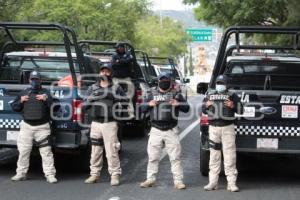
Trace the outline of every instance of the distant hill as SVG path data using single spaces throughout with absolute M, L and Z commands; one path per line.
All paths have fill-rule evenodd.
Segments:
M 204 22 L 200 22 L 195 19 L 194 14 L 192 10 L 181 11 L 171 10 L 162 10 L 161 12 L 163 17 L 169 17 L 179 21 L 184 24 L 185 27 L 188 28 L 196 28 L 207 27 L 207 26 Z M 158 15 L 159 15 L 159 11 L 154 12 Z

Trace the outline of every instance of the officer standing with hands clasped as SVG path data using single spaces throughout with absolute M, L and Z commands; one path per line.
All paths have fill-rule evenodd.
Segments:
M 89 88 L 87 93 L 86 104 L 90 106 L 90 112 L 92 119 L 91 129 L 90 134 L 91 143 L 92 147 L 91 151 L 90 168 L 90 177 L 84 181 L 85 183 L 90 184 L 99 182 L 100 177 L 100 173 L 103 166 L 103 149 L 105 148 L 106 155 L 108 164 L 108 170 L 111 177 L 111 185 L 115 186 L 119 185 L 119 177 L 121 173 L 120 161 L 118 153 L 120 149 L 120 143 L 117 135 L 118 129 L 118 125 L 116 119 L 118 117 L 115 109 L 118 107 L 115 105 L 125 100 L 124 93 L 121 87 L 116 84 L 113 84 L 111 76 L 112 76 L 112 70 L 110 64 L 100 66 L 100 80 L 94 84 Z
M 22 112 L 23 116 L 23 120 L 20 124 L 20 133 L 18 137 L 17 143 L 19 154 L 17 165 L 16 175 L 11 178 L 11 180 L 16 181 L 22 181 L 27 179 L 27 174 L 29 167 L 30 154 L 34 143 L 38 146 L 42 159 L 42 163 L 43 169 L 47 182 L 52 183 L 57 183 L 56 174 L 56 170 L 54 166 L 54 161 L 53 154 L 51 149 L 50 140 L 50 135 L 51 131 L 50 126 L 50 108 L 52 101 L 51 95 L 47 89 L 42 88 L 41 83 L 41 77 L 39 71 L 33 71 L 30 75 L 30 81 L 31 87 L 26 89 L 21 92 L 11 104 L 13 110 L 17 112 Z
M 142 106 L 142 111 L 146 112 L 150 111 L 150 116 L 152 128 L 151 128 L 147 151 L 149 159 L 147 170 L 147 179 L 139 185 L 143 188 L 152 187 L 155 183 L 162 151 L 163 147 L 165 147 L 171 163 L 171 169 L 173 176 L 175 189 L 185 189 L 186 187 L 183 181 L 183 172 L 180 159 L 181 153 L 181 147 L 180 140 L 178 135 L 179 131 L 178 125 L 178 117 L 179 111 L 188 112 L 190 107 L 186 101 L 180 93 L 174 92 L 172 90 L 172 80 L 170 74 L 162 72 L 158 78 L 158 87 L 150 94 L 146 101 L 146 104 Z
M 221 150 L 223 151 L 224 163 L 225 174 L 227 178 L 228 183 L 227 190 L 233 192 L 238 192 L 239 190 L 236 184 L 237 175 L 238 173 L 236 167 L 236 153 L 235 134 L 234 125 L 235 117 L 235 113 L 242 114 L 242 108 L 239 97 L 234 93 L 228 91 L 228 77 L 225 75 L 219 75 L 216 80 L 216 90 L 209 93 L 203 102 L 202 111 L 203 113 L 208 115 L 209 121 L 209 144 L 210 148 L 209 175 L 209 183 L 203 188 L 208 191 L 218 189 L 218 184 L 219 174 L 221 170 Z

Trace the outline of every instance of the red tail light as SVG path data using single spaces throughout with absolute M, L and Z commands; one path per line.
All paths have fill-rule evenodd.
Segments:
M 139 104 L 143 103 L 142 90 L 138 89 L 136 92 L 136 103 Z
M 265 57 L 260 60 L 268 61 L 272 61 L 272 58 L 270 57 Z
M 82 104 L 81 100 L 73 100 L 72 107 L 72 119 L 74 122 L 77 121 L 81 121 L 82 117 Z
M 38 56 L 41 57 L 49 57 L 49 54 L 45 52 L 41 53 L 39 53 Z
M 177 89 L 177 84 L 175 83 L 172 84 L 172 89 Z
M 203 125 L 208 126 L 209 124 L 208 115 L 206 115 L 202 113 L 200 120 L 200 125 Z

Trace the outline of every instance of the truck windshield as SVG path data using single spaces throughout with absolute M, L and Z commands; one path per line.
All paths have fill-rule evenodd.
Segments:
M 66 58 L 51 58 L 29 57 L 19 57 L 12 56 L 14 57 L 6 57 L 2 66 L 0 66 L 0 82 L 20 84 L 21 83 L 28 82 L 23 80 L 27 74 L 34 69 L 39 71 L 42 77 L 43 83 L 49 84 L 53 81 L 57 81 L 69 75 L 70 75 L 70 71 L 69 64 Z M 79 65 L 74 60 L 75 68 L 75 72 L 79 74 Z
M 156 64 L 158 68 L 160 74 L 161 73 L 163 72 L 170 73 L 174 78 L 179 79 L 180 79 L 180 77 L 176 69 L 170 64 Z

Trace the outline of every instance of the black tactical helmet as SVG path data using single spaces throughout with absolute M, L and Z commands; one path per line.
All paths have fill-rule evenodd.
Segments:
M 225 75 L 219 75 L 216 79 L 216 83 L 222 83 L 226 85 L 228 81 L 228 77 Z
M 123 43 L 117 43 L 115 46 L 115 48 L 120 48 L 118 47 L 125 48 L 125 44 Z
M 165 78 L 171 80 L 171 76 L 170 73 L 164 72 L 163 72 L 159 74 L 158 79 L 158 80 L 162 80 L 160 79 Z
M 29 79 L 31 80 L 34 79 L 41 79 L 41 74 L 37 71 L 35 70 L 31 72 L 30 75 Z
M 112 70 L 112 64 L 110 63 L 103 63 L 100 67 L 100 71 L 105 68 L 110 70 L 111 72 Z

